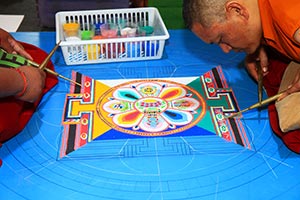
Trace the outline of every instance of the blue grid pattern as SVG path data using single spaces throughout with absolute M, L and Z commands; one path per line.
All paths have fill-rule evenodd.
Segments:
M 63 128 L 61 122 L 65 96 L 69 90 L 69 83 L 61 80 L 57 86 L 44 96 L 38 110 L 23 131 L 18 135 L 3 145 L 0 151 L 0 155 L 4 162 L 0 170 L 0 199 L 28 200 L 43 199 L 85 199 L 92 200 L 96 199 L 131 200 L 135 199 L 160 200 L 202 199 L 207 200 L 219 200 L 296 199 L 300 199 L 300 164 L 299 155 L 292 153 L 285 146 L 271 131 L 266 110 L 259 111 L 253 110 L 244 114 L 243 119 L 244 126 L 251 135 L 252 143 L 255 148 L 251 150 L 245 149 L 235 144 L 227 142 L 217 136 L 193 137 L 171 137 L 131 140 L 120 140 L 111 142 L 97 141 L 103 147 L 102 152 L 110 152 L 108 156 L 74 159 L 67 157 L 61 160 L 56 160 Z M 244 108 L 254 103 L 257 99 L 256 85 L 248 76 L 246 72 L 241 66 L 244 54 L 223 54 L 219 48 L 213 45 L 205 45 L 190 32 L 186 30 L 170 30 L 171 36 L 166 45 L 162 60 L 71 66 L 65 66 L 61 52 L 57 51 L 52 60 L 55 64 L 57 72 L 70 77 L 72 69 L 95 79 L 123 79 L 156 77 L 161 78 L 199 76 L 216 66 L 221 65 L 228 83 L 233 89 L 240 107 Z M 14 33 L 17 39 L 33 44 L 49 52 L 55 44 L 55 33 L 49 32 L 40 33 Z M 118 150 L 110 151 L 114 145 L 122 146 Z M 80 150 L 84 154 L 84 147 Z

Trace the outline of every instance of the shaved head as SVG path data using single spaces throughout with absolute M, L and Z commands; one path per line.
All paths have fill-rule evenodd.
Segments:
M 213 23 L 217 22 L 220 23 L 224 21 L 225 20 L 225 16 L 226 10 L 225 5 L 228 0 L 184 0 L 183 3 L 183 17 L 187 28 L 191 29 L 193 24 L 196 22 L 201 24 L 202 26 L 206 27 L 210 27 Z

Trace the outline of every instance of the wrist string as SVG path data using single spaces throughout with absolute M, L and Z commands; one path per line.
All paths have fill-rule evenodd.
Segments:
M 23 86 L 24 84 L 22 91 L 15 95 L 15 96 L 20 97 L 24 95 L 27 89 L 28 85 L 27 79 L 24 72 L 22 71 L 18 68 L 14 68 L 21 76 L 23 80 Z

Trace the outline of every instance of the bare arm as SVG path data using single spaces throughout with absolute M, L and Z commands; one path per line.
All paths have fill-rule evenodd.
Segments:
M 12 96 L 16 95 L 21 92 L 24 86 L 24 82 L 21 75 L 15 69 L 11 68 L 0 68 L 0 97 Z
M 33 102 L 37 100 L 41 95 L 44 87 L 45 81 L 45 72 L 37 68 L 29 66 L 22 66 L 17 69 L 13 68 L 6 68 L 0 67 L 0 97 L 14 96 L 19 99 L 24 101 Z
M 19 99 L 24 101 L 33 102 L 37 100 L 41 95 L 44 87 L 45 81 L 45 76 L 46 78 L 45 72 L 37 68 L 29 66 L 21 66 L 17 69 L 13 68 L 5 68 L 0 66 L 0 97 L 14 96 Z M 23 56 L 27 58 L 32 60 L 32 58 L 24 49 L 22 45 L 13 38 L 11 34 L 4 30 L 0 28 L 0 47 L 10 53 L 15 53 Z

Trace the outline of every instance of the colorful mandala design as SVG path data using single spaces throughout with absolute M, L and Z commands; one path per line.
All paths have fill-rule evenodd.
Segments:
M 62 135 L 61 146 L 59 157 L 61 158 L 80 148 L 89 143 L 90 147 L 94 149 L 92 155 L 83 151 L 72 154 L 72 158 L 78 158 L 96 156 L 107 156 L 107 154 L 102 152 L 101 148 L 95 151 L 98 147 L 98 142 L 103 141 L 116 142 L 120 139 L 134 139 L 142 137 L 165 136 L 176 136 L 181 137 L 217 135 L 229 142 L 233 142 L 251 150 L 251 144 L 248 136 L 243 124 L 239 118 L 229 118 L 223 117 L 239 110 L 233 91 L 228 86 L 220 66 L 211 70 L 199 77 L 187 77 L 183 80 L 176 79 L 152 80 L 138 80 L 130 81 L 128 80 L 98 81 L 74 71 L 72 78 L 83 86 L 71 85 L 70 92 L 66 97 L 65 105 L 62 122 L 64 126 L 64 131 Z M 114 150 L 108 155 L 119 155 Z
M 194 90 L 185 85 L 169 81 L 155 80 L 140 80 L 126 83 L 110 89 L 99 99 L 97 106 L 97 112 L 100 118 L 111 127 L 117 130 L 125 133 L 143 136 L 156 136 L 172 134 L 183 131 L 195 125 L 204 116 L 206 104 L 201 95 L 200 95 Z

